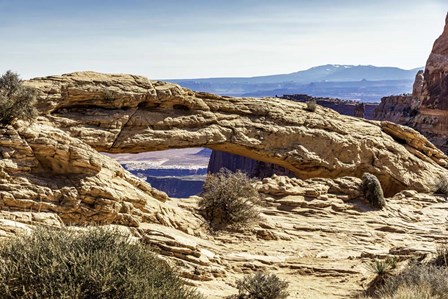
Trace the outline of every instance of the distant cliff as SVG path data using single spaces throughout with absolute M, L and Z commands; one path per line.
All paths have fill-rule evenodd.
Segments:
M 414 128 L 424 135 L 434 144 L 446 153 L 448 153 L 448 147 L 447 143 L 448 139 L 448 15 L 443 33 L 435 42 L 432 50 L 427 62 L 424 72 L 418 72 L 415 79 L 412 95 L 388 97 L 383 98 L 374 116 L 376 120 L 387 120 L 406 125 Z
M 308 95 L 302 94 L 294 94 L 292 95 L 284 95 L 280 98 L 301 102 L 306 102 L 312 100 L 316 100 L 317 104 L 325 107 L 330 108 L 344 115 L 354 116 L 361 117 L 368 119 L 374 119 L 374 110 L 378 107 L 378 103 L 363 103 L 358 101 L 350 100 L 345 100 L 333 98 L 321 97 L 313 97 Z M 362 115 L 359 114 L 362 113 Z
M 399 96 L 393 96 L 383 97 L 380 103 L 374 112 L 373 118 L 377 120 L 386 120 L 405 125 L 412 126 L 413 122 L 415 118 L 418 114 L 419 105 L 420 101 L 411 95 L 403 95 Z

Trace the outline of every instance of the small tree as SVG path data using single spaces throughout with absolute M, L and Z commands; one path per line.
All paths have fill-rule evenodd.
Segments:
M 33 105 L 36 98 L 36 91 L 31 88 L 23 86 L 22 82 L 17 74 L 11 71 L 8 71 L 0 77 L 0 124 L 5 125 L 11 123 L 12 120 L 16 118 L 20 119 L 29 120 L 34 119 L 37 113 Z
M 364 173 L 362 179 L 362 189 L 364 196 L 369 202 L 373 207 L 381 209 L 386 205 L 382 188 L 380 183 L 376 176 L 373 175 L 369 173 Z
M 289 293 L 287 292 L 288 282 L 284 281 L 280 279 L 274 274 L 265 274 L 258 271 L 255 275 L 251 276 L 246 276 L 242 279 L 236 282 L 238 291 L 238 295 L 234 295 L 227 298 L 231 299 L 284 299 L 288 297 Z
M 228 226 L 247 223 L 257 218 L 258 212 L 254 205 L 259 199 L 259 195 L 256 189 L 252 186 L 251 181 L 246 174 L 239 171 L 234 173 L 224 168 L 215 174 L 208 174 L 203 188 L 202 197 L 198 204 L 201 211 L 204 217 L 209 223 L 212 229 L 220 229 Z

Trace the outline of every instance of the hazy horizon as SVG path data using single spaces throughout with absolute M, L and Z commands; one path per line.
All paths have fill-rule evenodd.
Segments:
M 398 67 L 404 69 L 413 69 L 425 65 L 434 41 L 442 31 L 448 7 L 447 1 L 433 0 L 423 2 L 414 0 L 399 0 L 392 2 L 384 0 L 367 3 L 350 0 L 345 0 L 335 3 L 329 0 L 307 1 L 286 0 L 273 2 L 265 0 L 195 1 L 167 1 L 163 2 L 137 0 L 125 1 L 92 1 L 82 0 L 74 2 L 49 0 L 36 1 L 24 0 L 9 1 L 0 0 L 0 32 L 4 39 L 0 57 L 1 73 L 11 68 L 25 78 L 87 70 L 110 73 L 132 73 L 154 78 L 173 79 L 219 77 L 248 77 L 290 73 L 324 64 L 368 65 Z

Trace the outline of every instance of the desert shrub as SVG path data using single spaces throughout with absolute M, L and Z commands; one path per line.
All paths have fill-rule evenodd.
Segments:
M 231 299 L 283 299 L 288 297 L 289 293 L 287 292 L 288 282 L 279 279 L 276 275 L 272 274 L 265 274 L 258 271 L 255 275 L 251 276 L 250 275 L 246 276 L 242 279 L 236 282 L 238 291 L 238 295 L 234 295 L 227 298 Z
M 432 263 L 437 266 L 442 267 L 447 267 L 448 269 L 448 243 L 444 243 L 446 244 L 440 244 L 437 249 L 437 254 L 435 258 Z
M 166 262 L 159 259 L 139 243 L 130 243 L 126 237 L 115 231 L 98 228 L 90 229 L 82 232 L 65 229 L 47 229 L 39 228 L 34 233 L 20 236 L 3 243 L 0 247 L 0 298 L 68 298 L 72 299 L 91 298 L 151 298 L 194 299 L 202 297 L 193 290 L 185 286 L 183 282 L 169 266 Z
M 259 199 L 259 195 L 257 191 L 252 185 L 251 179 L 244 173 L 238 171 L 234 173 L 226 169 L 221 169 L 217 174 L 208 174 L 203 187 L 202 197 L 198 204 L 201 211 L 204 217 L 209 223 L 212 229 L 221 229 L 228 226 L 245 224 L 257 218 L 258 214 L 255 204 Z
M 8 71 L 0 77 L 0 124 L 8 124 L 15 118 L 27 120 L 33 119 L 36 115 L 36 111 L 33 105 L 36 97 L 36 90 L 23 86 L 19 76 L 11 71 Z
M 396 269 L 397 263 L 397 259 L 389 257 L 384 260 L 376 260 L 367 264 L 366 269 L 372 273 L 376 274 L 375 278 L 369 283 L 368 287 L 365 292 L 365 295 L 371 296 L 382 286 L 384 285 L 387 280 L 391 277 L 393 269 Z
M 317 107 L 317 103 L 315 99 L 312 99 L 306 102 L 306 110 L 311 112 L 315 112 L 315 111 Z
M 444 267 L 438 267 L 431 265 L 413 265 L 398 275 L 396 276 L 390 277 L 385 281 L 384 285 L 377 290 L 376 294 L 378 298 L 401 299 L 413 299 L 417 298 L 432 299 L 443 299 L 448 298 L 448 269 Z
M 391 273 L 391 271 L 395 269 L 397 265 L 397 260 L 394 258 L 389 257 L 384 260 L 376 260 L 372 262 L 367 265 L 367 269 L 371 272 L 381 276 L 386 275 Z
M 381 209 L 386 205 L 382 188 L 380 183 L 376 176 L 373 175 L 369 173 L 364 173 L 362 177 L 362 189 L 364 196 L 369 202 L 373 207 Z
M 436 193 L 439 194 L 448 195 L 448 178 L 446 177 L 441 177 L 437 186 L 438 189 L 437 189 Z

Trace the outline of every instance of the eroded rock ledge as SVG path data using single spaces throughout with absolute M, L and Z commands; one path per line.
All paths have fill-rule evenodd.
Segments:
M 361 177 L 364 172 L 370 172 L 378 176 L 386 193 L 390 195 L 407 188 L 427 192 L 436 190 L 441 178 L 447 175 L 447 158 L 421 135 L 410 129 L 383 122 L 367 121 L 341 115 L 332 110 L 320 107 L 314 112 L 305 111 L 305 104 L 273 98 L 260 99 L 248 98 L 232 98 L 191 91 L 173 84 L 149 80 L 143 77 L 128 75 L 108 75 L 90 72 L 83 72 L 29 80 L 27 84 L 39 90 L 39 108 L 41 116 L 39 122 L 59 129 L 99 151 L 114 153 L 132 153 L 177 148 L 201 146 L 236 154 L 285 167 L 303 179 L 318 177 L 335 178 L 345 176 Z

